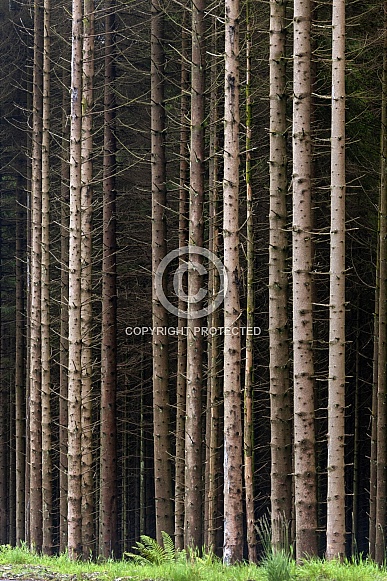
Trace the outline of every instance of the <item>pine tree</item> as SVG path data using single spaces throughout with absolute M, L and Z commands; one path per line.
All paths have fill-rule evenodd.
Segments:
M 30 467 L 29 497 L 30 507 L 30 545 L 39 551 L 42 547 L 42 471 L 41 396 L 41 240 L 41 215 L 42 209 L 41 202 L 42 180 L 42 98 L 43 20 L 43 6 L 41 0 L 36 0 L 34 6 L 34 48 L 32 112 L 33 117 L 32 136 L 31 206 L 31 287 L 30 310 L 30 349 L 29 368 L 30 384 L 30 411 L 29 434 L 30 455 L 28 463 Z
M 43 14 L 43 92 L 42 115 L 42 154 L 41 243 L 41 373 L 42 443 L 42 506 L 43 528 L 43 552 L 51 555 L 53 548 L 53 498 L 52 475 L 52 425 L 51 402 L 51 354 L 50 331 L 50 95 L 51 57 L 51 11 L 50 0 L 44 0 Z
M 328 559 L 337 558 L 343 559 L 345 555 L 346 528 L 345 523 L 345 477 L 344 473 L 345 409 L 345 198 L 346 182 L 345 157 L 345 2 L 341 0 L 334 0 L 332 11 L 332 107 L 331 130 L 331 223 L 330 246 L 330 297 L 329 344 L 328 407 L 328 462 L 327 521 L 327 542 L 326 555 Z
M 166 176 L 164 78 L 165 57 L 162 43 L 164 36 L 164 18 L 160 0 L 152 0 L 151 11 L 151 164 L 152 198 L 152 297 L 153 327 L 168 328 L 168 313 L 158 298 L 155 274 L 161 261 L 167 253 L 166 240 Z M 174 525 L 172 498 L 172 475 L 170 441 L 170 413 L 168 385 L 169 372 L 168 357 L 168 334 L 153 333 L 153 408 L 154 442 L 155 495 L 156 517 L 156 532 L 157 542 L 162 543 L 162 530 L 172 536 Z
M 273 0 L 270 4 L 270 157 L 269 165 L 270 177 L 269 248 L 269 339 L 270 361 L 270 403 L 271 425 L 271 517 L 272 543 L 274 548 L 280 548 L 282 536 L 281 531 L 284 522 L 290 522 L 292 510 L 292 481 L 291 396 L 289 376 L 288 282 L 287 266 L 288 248 L 286 194 L 288 190 L 286 136 L 287 127 L 286 110 L 286 54 L 285 50 L 286 34 L 286 3 Z
M 100 463 L 101 482 L 100 505 L 100 531 L 99 550 L 101 555 L 105 557 L 117 554 L 117 443 L 116 410 L 117 372 L 117 299 L 116 276 L 116 193 L 115 186 L 116 164 L 115 115 L 114 83 L 115 79 L 115 0 L 110 0 L 106 3 L 105 26 L 105 74 L 104 97 L 104 146 L 103 169 L 103 248 L 102 271 L 102 335 L 101 358 L 101 440 Z
M 188 302 L 187 335 L 187 363 L 185 447 L 185 546 L 202 547 L 202 515 L 198 508 L 202 503 L 202 428 L 201 424 L 203 388 L 203 337 L 193 329 L 200 326 L 201 319 L 196 316 L 202 308 L 202 301 Z M 204 20 L 205 0 L 199 0 L 192 3 L 191 92 L 191 109 L 190 164 L 189 217 L 189 243 L 190 247 L 188 275 L 188 296 L 193 297 L 199 293 L 202 282 L 198 266 L 202 261 L 202 257 L 195 253 L 195 247 L 203 247 L 204 224 L 203 215 L 204 189 L 204 120 L 205 62 L 204 39 Z
M 224 265 L 228 282 L 228 288 L 224 301 L 224 326 L 227 331 L 224 338 L 224 542 L 223 559 L 226 564 L 242 561 L 243 555 L 243 533 L 242 468 L 241 369 L 240 304 L 239 292 L 240 278 L 239 253 L 239 79 L 239 5 L 237 0 L 225 0 L 225 91 L 224 114 L 224 159 L 223 204 Z
M 71 71 L 71 109 L 70 132 L 70 201 L 69 244 L 69 299 L 68 303 L 69 321 L 69 352 L 68 375 L 68 548 L 70 558 L 75 559 L 82 554 L 81 468 L 81 388 L 82 384 L 81 339 L 81 164 L 82 106 L 82 23 L 83 12 L 81 0 L 72 0 L 72 48 Z
M 81 440 L 82 462 L 82 544 L 84 557 L 89 558 L 93 552 L 93 547 L 95 535 L 93 518 L 94 510 L 93 446 L 92 439 L 93 427 L 92 408 L 93 392 L 92 333 L 93 317 L 92 294 L 92 231 L 93 209 L 93 190 L 92 186 L 93 176 L 93 111 L 94 67 L 94 2 L 90 0 L 84 0 L 83 7 L 82 90 L 82 126 L 81 149 L 81 299 L 81 331 L 82 343 L 81 347 L 82 391 L 81 397 L 82 405 L 82 415 L 81 419 L 82 429 Z
M 317 554 L 317 509 L 314 410 L 313 316 L 312 305 L 312 264 L 311 155 L 311 4 L 309 0 L 295 0 L 294 11 L 293 142 L 293 261 L 292 265 L 293 283 L 293 361 L 294 383 L 294 459 L 296 547 L 296 556 L 298 560 Z

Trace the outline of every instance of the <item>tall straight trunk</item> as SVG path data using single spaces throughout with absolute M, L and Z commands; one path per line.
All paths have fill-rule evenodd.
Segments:
M 202 516 L 201 512 L 202 500 L 202 424 L 201 426 L 203 387 L 203 341 L 201 333 L 195 333 L 194 328 L 200 326 L 200 321 L 197 317 L 197 313 L 202 307 L 202 301 L 194 302 L 189 301 L 187 307 L 188 316 L 187 323 L 187 368 L 185 440 L 185 547 L 202 547 Z M 205 63 L 204 40 L 204 20 L 205 0 L 192 1 L 191 87 L 191 116 L 189 215 L 189 244 L 188 293 L 189 297 L 195 296 L 200 290 L 202 283 L 200 273 L 196 265 L 201 263 L 202 257 L 195 253 L 195 247 L 203 247 L 204 222 L 203 217 L 204 187 L 204 161 L 205 157 L 204 134 L 204 86 Z
M 62 554 L 67 548 L 68 531 L 67 514 L 67 481 L 68 459 L 67 455 L 68 435 L 67 427 L 68 423 L 68 376 L 67 371 L 68 365 L 68 272 L 66 267 L 68 263 L 69 241 L 69 174 L 68 151 L 68 110 L 69 106 L 67 89 L 68 83 L 68 72 L 64 69 L 62 77 L 63 82 L 62 105 L 61 172 L 60 201 L 61 215 L 60 238 L 61 268 L 60 278 L 61 284 L 60 295 L 60 348 L 59 361 L 60 365 L 59 374 L 59 549 Z
M 178 334 L 178 341 L 177 379 L 176 392 L 176 440 L 175 463 L 175 547 L 182 550 L 184 546 L 184 506 L 185 484 L 185 422 L 186 390 L 187 348 L 187 340 L 185 334 Z M 188 66 L 189 58 L 188 52 L 189 46 L 188 34 L 186 27 L 188 10 L 185 5 L 183 9 L 181 33 L 181 87 L 180 110 L 180 149 L 179 154 L 180 158 L 179 171 L 179 248 L 187 246 L 188 230 L 188 200 L 187 185 L 189 178 L 188 150 L 189 136 L 189 128 L 187 120 L 189 112 L 189 70 Z M 179 317 L 178 328 L 185 327 L 186 320 Z M 186 304 L 179 298 L 179 310 L 184 310 Z
M 293 262 L 292 266 L 293 284 L 293 355 L 294 377 L 294 460 L 296 547 L 296 557 L 299 561 L 307 555 L 315 555 L 317 551 L 317 512 L 314 409 L 313 315 L 312 308 L 312 269 L 313 265 L 312 248 L 311 159 L 311 9 L 310 0 L 295 0 L 294 13 L 293 142 Z
M 41 222 L 42 210 L 41 201 L 42 179 L 42 89 L 43 29 L 43 6 L 41 0 L 35 0 L 34 9 L 34 53 L 33 76 L 33 88 L 32 155 L 31 200 L 31 281 L 30 330 L 30 359 L 29 363 L 30 387 L 30 420 L 29 431 L 30 453 L 29 463 L 30 467 L 30 543 L 33 548 L 40 551 L 42 547 L 42 455 L 41 412 L 41 240 Z
M 101 365 L 101 451 L 100 468 L 101 482 L 100 505 L 100 532 L 99 553 L 106 557 L 117 553 L 117 449 L 116 416 L 117 364 L 117 313 L 116 264 L 116 195 L 115 184 L 116 162 L 114 83 L 115 77 L 115 0 L 109 0 L 106 7 L 105 24 L 105 77 L 104 100 L 104 147 L 103 170 L 103 249 L 102 272 L 102 342 Z
M 141 378 L 140 401 L 140 452 L 139 456 L 140 464 L 139 493 L 139 535 L 145 534 L 145 514 L 146 508 L 145 501 L 145 445 L 144 412 L 144 389 L 143 385 L 144 381 L 144 365 L 143 354 L 142 352 L 141 363 Z
M 25 271 L 23 265 L 25 261 L 25 237 L 24 233 L 26 225 L 25 220 L 25 196 L 23 192 L 23 186 L 20 172 L 17 179 L 16 200 L 16 221 L 15 276 L 15 342 L 16 346 L 15 357 L 15 462 L 16 516 L 16 544 L 20 545 L 25 539 L 25 438 L 26 431 L 25 420 L 26 409 L 25 378 L 25 303 L 24 296 L 25 292 L 24 281 Z
M 379 309 L 378 326 L 377 386 L 376 465 L 376 504 L 375 525 L 376 529 L 375 538 L 375 559 L 377 563 L 382 564 L 385 558 L 385 547 L 387 496 L 387 444 L 386 440 L 387 420 L 387 381 L 386 377 L 387 339 L 387 306 L 386 302 L 387 290 L 387 132 L 386 128 L 387 118 L 387 15 L 386 3 L 384 4 L 384 42 L 382 88 L 381 145 L 381 173 L 379 219 L 379 296 L 378 305 Z
M 70 559 L 77 559 L 82 553 L 81 472 L 81 392 L 82 379 L 81 356 L 81 141 L 82 105 L 82 0 L 72 0 L 72 46 L 71 69 L 71 109 L 70 132 L 70 211 L 69 234 L 69 299 L 68 303 L 69 321 L 69 328 L 68 401 L 68 547 Z
M 225 0 L 225 88 L 223 209 L 224 263 L 228 284 L 228 288 L 224 301 L 224 327 L 226 331 L 224 338 L 224 534 L 223 559 L 226 564 L 242 561 L 243 555 L 243 509 L 242 486 L 242 461 L 241 372 L 240 302 L 239 291 L 240 279 L 239 246 L 239 113 L 239 0 Z
M 15 466 L 16 468 L 15 446 L 9 446 L 9 442 L 15 442 L 15 392 L 11 389 L 8 393 L 8 440 L 7 444 L 8 462 L 7 466 L 8 472 L 7 479 L 8 477 L 8 522 L 7 541 L 12 547 L 16 547 L 16 479 Z
M 378 365 L 377 361 L 378 347 L 378 329 L 379 307 L 379 285 L 378 281 L 375 290 L 374 336 L 373 363 L 373 378 L 372 393 L 371 416 L 370 454 L 370 499 L 369 522 L 369 554 L 372 559 L 375 559 L 376 522 L 376 502 L 377 480 L 377 409 L 378 405 L 377 396 L 377 369 Z M 376 271 L 376 279 L 378 279 L 378 265 Z M 379 255 L 377 258 L 377 266 L 379 263 Z
M 52 460 L 51 455 L 52 443 L 51 388 L 51 358 L 50 335 L 50 76 L 51 72 L 50 29 L 50 0 L 44 0 L 43 80 L 42 151 L 42 195 L 41 234 L 42 238 L 41 253 L 41 379 L 42 431 L 42 496 L 43 510 L 42 514 L 43 520 L 43 552 L 48 555 L 52 553 L 53 547 L 53 501 L 52 478 Z
M 354 407 L 353 411 L 354 419 L 354 428 L 353 437 L 354 441 L 353 462 L 352 493 L 352 519 L 351 542 L 351 554 L 356 557 L 358 550 L 359 511 L 358 509 L 359 505 L 360 473 L 359 469 L 360 465 L 360 412 L 359 405 L 360 373 L 360 343 L 359 339 L 360 333 L 360 323 L 359 319 L 360 307 L 358 300 L 356 305 L 357 317 L 356 315 L 357 323 L 356 327 L 357 331 L 355 343 L 355 355 L 356 359 L 355 368 L 355 384 Z
M 375 559 L 376 521 L 376 503 L 377 481 L 377 419 L 378 397 L 378 342 L 379 320 L 379 281 L 380 259 L 380 214 L 379 212 L 377 235 L 377 250 L 375 280 L 375 295 L 373 326 L 373 369 L 372 392 L 371 417 L 370 454 L 370 494 L 369 525 L 369 554 L 372 559 Z M 381 191 L 379 193 L 379 209 L 381 199 L 380 195 Z
M 246 351 L 244 397 L 244 475 L 248 556 L 249 562 L 255 563 L 257 559 L 256 547 L 257 543 L 255 525 L 254 498 L 254 433 L 253 410 L 253 337 L 249 330 L 246 334 Z M 247 31 L 246 36 L 246 166 L 245 170 L 246 178 L 246 208 L 247 214 L 246 235 L 247 285 L 246 308 L 246 326 L 248 330 L 254 328 L 254 230 L 252 176 L 251 159 L 252 131 L 251 69 L 251 27 L 248 1 L 246 8 Z
M 220 352 L 219 338 L 215 332 L 208 339 L 207 401 L 205 483 L 205 513 L 204 522 L 205 528 L 204 545 L 216 553 L 222 543 L 223 534 L 221 514 L 223 509 L 221 496 L 221 477 L 223 469 L 222 449 L 221 416 L 222 388 L 220 376 L 219 362 Z M 211 94 L 210 92 L 209 155 L 209 250 L 217 257 L 219 250 L 219 228 L 220 224 L 219 207 L 219 160 L 218 156 L 219 148 L 218 128 L 219 118 L 218 110 L 219 104 L 218 66 L 217 20 L 215 15 L 212 22 L 210 77 Z M 208 289 L 208 295 L 214 300 L 219 290 L 219 276 L 213 264 L 209 274 Z M 216 309 L 208 315 L 207 323 L 209 328 L 218 328 L 220 324 L 220 310 Z
M 164 73 L 165 59 L 163 47 L 164 29 L 163 11 L 159 0 L 152 0 L 151 9 L 151 170 L 152 192 L 152 319 L 153 327 L 167 327 L 168 323 L 167 311 L 161 303 L 157 294 L 156 271 L 161 261 L 167 253 L 166 238 L 166 219 L 165 215 L 166 201 L 165 111 L 164 100 Z M 153 338 L 153 405 L 155 496 L 156 520 L 156 536 L 158 543 L 162 542 L 162 530 L 172 536 L 174 527 L 174 520 L 172 500 L 172 476 L 170 438 L 170 412 L 168 386 L 169 369 L 168 360 L 168 335 L 154 333 Z
M 92 326 L 93 322 L 92 295 L 92 219 L 93 215 L 92 200 L 93 194 L 92 190 L 93 168 L 92 158 L 93 152 L 92 122 L 94 67 L 94 0 L 84 0 L 83 15 L 82 107 L 81 178 L 81 286 L 81 325 L 82 347 L 81 361 L 82 371 L 82 432 L 81 437 L 82 459 L 82 545 L 84 558 L 89 558 L 93 552 L 95 538 L 93 517 L 94 511 L 94 489 L 93 466 L 92 437 L 92 400 L 93 394 L 92 385 Z
M 330 245 L 330 288 L 329 349 L 328 404 L 328 460 L 327 464 L 328 478 L 327 503 L 327 538 L 326 555 L 328 559 L 337 558 L 343 559 L 345 554 L 345 462 L 344 453 L 345 431 L 345 194 L 346 188 L 345 175 L 345 0 L 333 0 L 332 15 L 332 96 L 331 129 L 331 222 Z
M 292 451 L 291 420 L 292 412 L 289 373 L 288 283 L 287 265 L 288 249 L 286 196 L 288 188 L 286 138 L 287 125 L 286 112 L 286 52 L 285 48 L 286 34 L 286 2 L 272 0 L 270 5 L 270 163 L 269 260 L 269 335 L 270 369 L 271 461 L 271 518 L 272 544 L 274 549 L 281 549 L 283 538 L 282 529 L 284 522 L 289 524 L 292 514 Z
M 26 435 L 25 478 L 25 507 L 29 507 L 30 503 L 30 437 L 30 406 L 26 404 L 30 401 L 30 382 L 31 340 L 31 305 L 32 285 L 31 281 L 32 239 L 32 135 L 32 131 L 27 131 L 26 148 L 28 154 L 27 158 L 26 177 L 26 226 L 26 240 L 27 244 L 26 261 L 26 392 L 25 396 L 26 406 L 26 427 L 25 425 Z M 25 509 L 25 540 L 28 546 L 30 543 L 30 511 Z M 32 105 L 31 103 L 32 85 L 28 78 L 28 86 L 30 89 L 27 93 L 27 108 L 31 109 Z
M 7 544 L 7 525 L 8 517 L 7 504 L 8 496 L 7 451 L 7 442 L 8 438 L 7 429 L 7 424 L 8 396 L 5 378 L 4 353 L 4 341 L 3 336 L 4 328 L 2 322 L 2 314 L 0 309 L 0 403 L 2 412 L 2 416 L 0 424 L 0 544 Z M 4 280 L 3 279 L 3 226 L 1 218 L 0 221 L 0 281 Z M 2 287 L 0 284 L 0 304 L 2 301 Z

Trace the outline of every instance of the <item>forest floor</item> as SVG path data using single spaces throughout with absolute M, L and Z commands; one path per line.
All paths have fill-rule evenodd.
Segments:
M 380 568 L 371 561 L 358 559 L 354 562 L 341 563 L 316 559 L 310 560 L 299 566 L 289 559 L 284 563 L 281 559 L 263 562 L 260 566 L 245 564 L 233 566 L 226 566 L 214 559 L 199 558 L 195 561 L 187 563 L 177 562 L 170 562 L 157 565 L 137 564 L 130 560 L 115 561 L 111 560 L 99 563 L 90 561 L 82 562 L 73 562 L 65 555 L 54 557 L 40 556 L 29 551 L 25 548 L 12 548 L 8 546 L 0 546 L 0 581 L 387 581 L 387 568 Z

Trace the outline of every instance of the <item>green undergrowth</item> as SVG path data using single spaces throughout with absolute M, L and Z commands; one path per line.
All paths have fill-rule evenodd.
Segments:
M 27 581 L 154 581 L 357 581 L 387 581 L 387 569 L 377 567 L 372 561 L 359 559 L 353 562 L 349 561 L 344 563 L 314 559 L 305 562 L 302 566 L 298 566 L 291 559 L 286 567 L 280 562 L 274 563 L 274 558 L 271 563 L 264 560 L 260 566 L 245 564 L 226 566 L 213 555 L 201 557 L 193 555 L 183 558 L 181 554 L 172 559 L 155 564 L 128 555 L 121 561 L 108 560 L 103 562 L 83 561 L 72 561 L 65 555 L 51 557 L 41 556 L 28 550 L 26 547 L 12 548 L 8 546 L 0 546 L 0 579 Z

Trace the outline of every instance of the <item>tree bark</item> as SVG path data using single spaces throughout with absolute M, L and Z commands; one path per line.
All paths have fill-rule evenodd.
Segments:
M 375 541 L 375 561 L 381 565 L 385 559 L 385 547 L 387 496 L 387 444 L 386 440 L 387 420 L 387 380 L 386 376 L 387 322 L 387 306 L 386 302 L 387 290 L 387 152 L 387 133 L 386 129 L 387 117 L 387 28 L 385 24 L 384 35 L 382 91 L 381 146 L 381 173 L 379 219 L 379 306 L 378 329 L 378 350 L 377 365 L 378 369 L 377 380 L 377 425 L 376 430 L 377 434 L 376 457 L 376 507 L 375 524 L 376 528 Z M 387 23 L 386 8 L 384 4 L 384 18 Z
M 311 44 L 310 36 L 311 28 L 311 6 L 309 0 L 295 0 L 294 9 L 294 35 L 293 124 L 293 263 L 292 267 L 293 281 L 293 338 L 294 382 L 294 455 L 296 550 L 296 560 L 317 554 L 317 514 L 314 406 L 313 322 L 312 301 L 312 223 L 311 200 Z
M 175 545 L 176 549 L 184 549 L 184 521 L 185 487 L 185 425 L 186 391 L 187 349 L 187 338 L 182 332 L 178 337 L 177 383 L 176 388 L 176 441 L 175 464 Z M 188 9 L 184 5 L 182 18 L 181 37 L 181 87 L 180 110 L 180 149 L 179 154 L 180 158 L 179 169 L 179 248 L 185 247 L 188 242 L 188 196 L 187 185 L 189 178 L 188 148 L 189 140 L 189 128 L 188 124 L 189 106 L 189 70 L 188 66 L 189 58 L 189 44 L 188 33 L 186 29 Z M 179 317 L 178 324 L 179 328 L 185 327 L 186 320 Z M 186 304 L 179 297 L 179 310 L 184 310 Z M 180 263 L 183 264 L 183 258 Z
M 163 47 L 164 30 L 163 11 L 159 0 L 152 0 L 151 29 L 151 170 L 152 192 L 152 301 L 153 327 L 167 328 L 168 322 L 167 311 L 160 302 L 157 293 L 155 273 L 161 261 L 167 253 L 166 238 L 166 220 L 165 216 L 166 200 L 165 114 L 164 97 L 164 73 L 165 59 Z M 168 383 L 169 372 L 168 355 L 168 334 L 153 333 L 153 403 L 155 494 L 156 520 L 156 534 L 157 542 L 162 543 L 162 530 L 172 536 L 174 527 L 174 520 L 172 500 L 172 476 L 170 438 L 170 413 Z
M 82 93 L 82 0 L 72 0 L 72 48 L 71 71 L 71 109 L 70 132 L 70 211 L 69 234 L 69 355 L 68 378 L 68 547 L 70 559 L 76 559 L 82 555 L 81 471 L 81 388 L 82 384 L 81 341 L 81 160 Z
M 69 297 L 68 286 L 69 281 L 67 268 L 69 253 L 69 171 L 68 148 L 69 133 L 67 122 L 69 105 L 67 88 L 69 80 L 67 71 L 64 69 L 62 77 L 63 82 L 62 107 L 61 165 L 61 178 L 60 201 L 61 215 L 60 238 L 61 267 L 60 278 L 61 285 L 60 310 L 60 347 L 59 362 L 60 366 L 59 373 L 59 503 L 59 549 L 61 554 L 67 550 L 68 538 L 67 503 L 68 485 L 67 481 L 68 459 L 67 455 L 68 437 L 68 342 L 68 301 Z
M 41 0 L 35 0 L 34 9 L 34 53 L 33 76 L 33 88 L 32 165 L 31 190 L 31 280 L 30 331 L 30 406 L 30 418 L 29 431 L 30 453 L 29 463 L 30 467 L 30 546 L 39 552 L 42 547 L 42 457 L 41 392 L 41 244 L 42 236 L 41 227 L 42 209 L 41 202 L 42 180 L 42 97 L 43 19 L 43 6 Z
M 226 330 L 224 341 L 224 539 L 223 560 L 226 565 L 243 560 L 243 509 L 242 486 L 242 465 L 241 368 L 240 307 L 239 287 L 240 283 L 239 248 L 239 72 L 239 0 L 225 0 L 225 94 L 223 208 L 224 265 L 229 287 L 224 298 L 224 326 Z
M 2 416 L 0 424 L 0 544 L 7 544 L 7 535 L 8 513 L 7 508 L 8 494 L 7 447 L 8 433 L 7 429 L 8 425 L 8 395 L 5 381 L 4 372 L 5 353 L 4 352 L 4 330 L 2 313 L 0 309 L 0 404 L 2 412 Z M 0 217 L 0 281 L 3 281 L 3 224 Z M 2 305 L 2 288 L 0 285 L 0 302 Z
M 185 439 L 185 546 L 195 548 L 202 547 L 202 526 L 203 516 L 201 511 L 203 491 L 202 486 L 202 421 L 203 373 L 203 341 L 201 333 L 195 332 L 194 328 L 200 326 L 201 320 L 196 314 L 202 307 L 202 301 L 194 302 L 188 301 L 187 337 L 187 373 Z M 198 0 L 192 3 L 191 91 L 191 118 L 190 163 L 189 222 L 189 244 L 188 297 L 194 297 L 200 290 L 202 282 L 197 265 L 202 264 L 202 256 L 195 253 L 195 247 L 203 247 L 204 222 L 203 217 L 204 185 L 204 161 L 205 157 L 204 144 L 204 95 L 205 85 L 204 18 L 205 0 Z
M 329 350 L 328 403 L 328 432 L 327 441 L 328 449 L 327 534 L 326 558 L 331 559 L 336 558 L 343 559 L 345 555 L 345 461 L 344 454 L 345 432 L 345 226 L 345 192 L 346 188 L 345 155 L 345 0 L 333 0 L 332 15 L 332 106 L 331 129 L 331 222 L 330 245 L 330 289 Z
M 217 554 L 223 542 L 222 514 L 223 510 L 222 485 L 223 462 L 222 453 L 222 388 L 220 374 L 220 362 L 221 352 L 219 336 L 214 332 L 208 339 L 207 407 L 206 436 L 205 511 L 204 523 L 205 527 L 204 545 Z M 218 46 L 217 13 L 213 16 L 211 40 L 210 80 L 211 90 L 210 96 L 209 153 L 209 249 L 214 255 L 218 256 L 219 250 L 220 207 L 219 182 L 219 138 L 218 134 L 219 116 L 219 87 L 218 78 L 219 72 L 217 52 Z M 219 274 L 212 264 L 208 281 L 208 294 L 214 301 L 219 291 Z M 217 329 L 220 325 L 220 310 L 216 309 L 208 315 L 207 322 L 208 327 Z
M 257 563 L 257 542 L 255 524 L 254 497 L 254 428 L 253 405 L 253 382 L 254 368 L 253 337 L 248 330 L 246 336 L 246 351 L 244 397 L 244 421 L 243 425 L 244 437 L 244 476 L 248 556 L 249 562 Z M 247 269 L 246 324 L 247 330 L 254 328 L 254 229 L 253 206 L 252 174 L 251 161 L 252 129 L 251 69 L 251 27 L 249 9 L 249 2 L 247 2 L 246 11 L 247 30 L 246 35 L 246 165 L 245 169 L 246 175 L 246 210 L 247 214 L 246 223 L 246 251 Z
M 20 171 L 17 179 L 16 202 L 16 230 L 15 269 L 15 292 L 16 296 L 15 311 L 16 344 L 15 361 L 15 464 L 16 478 L 15 482 L 16 496 L 16 543 L 18 547 L 25 538 L 25 455 L 26 451 L 25 440 L 26 429 L 25 420 L 26 411 L 25 374 L 25 353 L 26 349 L 25 340 L 25 288 L 24 281 L 25 271 L 23 266 L 26 257 L 25 238 L 26 218 L 24 209 L 26 204 Z
M 116 194 L 115 185 L 116 163 L 115 116 L 114 80 L 115 82 L 115 0 L 108 0 L 105 18 L 105 79 L 104 102 L 104 148 L 103 171 L 103 250 L 102 273 L 102 319 L 101 390 L 101 459 L 100 463 L 101 481 L 100 512 L 100 537 L 99 550 L 101 555 L 105 557 L 117 554 L 117 525 L 118 521 L 117 506 L 117 454 L 116 409 L 117 371 L 117 303 L 116 274 Z
M 272 545 L 275 550 L 283 549 L 283 526 L 290 522 L 292 514 L 292 450 L 291 423 L 292 411 L 289 372 L 288 284 L 287 264 L 288 249 L 286 194 L 288 188 L 286 138 L 287 125 L 286 112 L 286 2 L 273 0 L 270 5 L 270 169 L 269 254 L 269 335 L 270 369 L 271 459 L 271 517 Z
M 84 0 L 83 7 L 82 90 L 81 188 L 81 325 L 82 347 L 81 361 L 82 373 L 82 432 L 81 437 L 82 459 L 82 539 L 83 555 L 86 560 L 93 554 L 95 539 L 93 513 L 94 515 L 94 493 L 92 431 L 93 427 L 92 412 L 93 388 L 92 337 L 93 314 L 92 297 L 92 245 L 93 193 L 92 185 L 93 175 L 93 164 L 92 160 L 93 152 L 93 95 L 94 73 L 94 0 Z
M 43 529 L 43 553 L 49 555 L 53 553 L 53 501 L 52 478 L 52 439 L 51 390 L 51 356 L 50 333 L 50 86 L 51 64 L 51 40 L 50 21 L 51 11 L 50 0 L 44 0 L 43 15 L 44 22 L 43 39 L 43 100 L 42 123 L 42 185 L 41 244 L 41 384 L 42 430 L 42 507 Z

